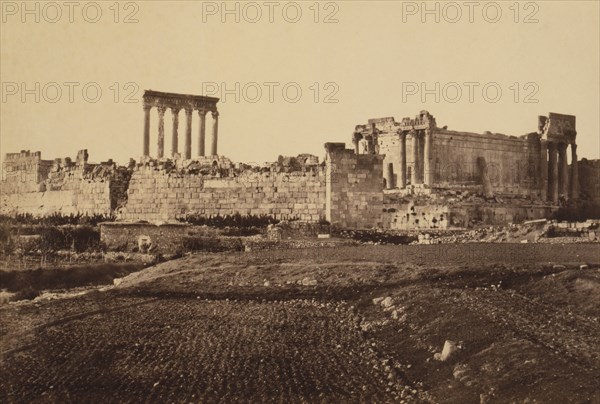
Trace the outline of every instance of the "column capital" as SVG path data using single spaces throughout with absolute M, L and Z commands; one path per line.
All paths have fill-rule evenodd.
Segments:
M 157 110 L 159 114 L 159 115 L 163 116 L 166 111 L 167 107 L 165 106 L 159 106 L 158 105 Z
M 170 107 L 172 113 L 174 114 L 178 114 L 182 108 L 177 106 L 173 106 L 175 107 Z
M 152 105 L 144 104 L 143 106 L 143 110 L 146 111 L 146 112 L 151 110 L 152 109 Z
M 220 115 L 218 111 L 212 111 L 212 117 L 215 118 L 216 118 Z
M 198 109 L 197 111 L 199 116 L 202 118 L 204 118 L 206 115 L 208 111 L 207 111 L 203 109 Z
M 193 109 L 191 108 L 184 108 L 185 114 L 189 116 L 191 116 L 193 112 Z

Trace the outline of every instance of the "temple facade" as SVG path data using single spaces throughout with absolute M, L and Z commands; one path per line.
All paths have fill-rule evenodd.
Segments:
M 557 204 L 560 198 L 577 200 L 579 193 L 575 116 L 552 113 L 538 118 L 538 131 L 517 137 L 488 132 L 481 134 L 449 130 L 445 127 L 439 128 L 435 119 L 428 111 L 422 111 L 413 119 L 404 117 L 399 123 L 392 117 L 369 119 L 368 123 L 356 126 L 352 137 L 355 154 L 384 154 L 384 176 L 386 188 L 418 192 L 436 189 L 463 189 L 475 191 L 482 190 L 487 196 L 502 195 L 537 197 L 551 204 Z M 570 145 L 572 165 L 568 165 L 567 150 Z

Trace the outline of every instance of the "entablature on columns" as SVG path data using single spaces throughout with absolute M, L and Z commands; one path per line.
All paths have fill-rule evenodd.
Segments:
M 436 126 L 436 119 L 427 111 L 422 111 L 413 118 L 405 117 L 400 122 L 396 122 L 394 117 L 388 117 L 372 119 L 368 119 L 368 124 L 364 125 L 356 125 L 354 133 L 354 138 L 361 134 L 364 139 L 367 135 L 376 136 L 383 133 L 398 133 L 396 134 L 408 133 L 412 131 L 420 131 L 433 130 Z
M 572 115 L 553 113 L 549 113 L 548 117 L 544 116 L 538 116 L 538 128 L 542 138 L 551 143 L 562 144 L 576 144 L 576 117 Z
M 174 110 L 195 110 L 207 112 L 218 113 L 217 109 L 217 105 L 219 98 L 203 96 L 172 93 L 146 90 L 143 96 L 144 107 L 170 108 Z

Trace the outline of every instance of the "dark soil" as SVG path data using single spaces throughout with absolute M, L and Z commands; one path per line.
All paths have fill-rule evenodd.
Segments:
M 393 401 L 469 403 L 489 402 L 600 403 L 600 281 L 598 244 L 553 245 L 543 244 L 466 244 L 419 246 L 373 246 L 195 255 L 155 266 L 127 277 L 118 288 L 70 299 L 0 307 L 2 348 L 0 402 L 389 402 Z M 434 359 L 448 339 L 456 342 L 461 348 L 445 362 Z M 372 303 L 377 297 L 391 297 L 391 308 Z

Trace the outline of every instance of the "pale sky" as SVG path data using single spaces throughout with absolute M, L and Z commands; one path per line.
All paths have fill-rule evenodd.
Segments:
M 427 6 L 440 14 L 422 14 L 421 2 L 381 1 L 289 2 L 226 3 L 234 13 L 222 15 L 223 2 L 165 1 L 121 2 L 76 2 L 72 10 L 61 1 L 49 5 L 43 2 L 28 2 L 29 15 L 20 2 L 2 1 L 0 152 L 41 151 L 43 158 L 74 157 L 79 149 L 87 148 L 93 163 L 112 158 L 122 164 L 141 155 L 143 123 L 141 99 L 143 89 L 223 97 L 222 90 L 231 90 L 219 105 L 219 153 L 237 161 L 253 162 L 274 161 L 278 155 L 316 154 L 322 158 L 324 142 L 346 142 L 350 148 L 353 128 L 371 118 L 393 116 L 398 120 L 426 109 L 435 116 L 440 127 L 481 133 L 488 130 L 517 136 L 537 130 L 537 116 L 553 112 L 577 115 L 579 157 L 600 158 L 599 1 L 548 1 L 526 2 L 478 2 L 471 11 L 461 0 L 452 4 L 429 2 Z M 171 115 L 165 113 L 165 151 L 170 152 Z M 151 123 L 151 153 L 156 152 L 156 113 Z M 180 112 L 180 142 L 182 146 L 185 116 Z M 194 115 L 193 132 L 195 154 L 198 118 Z M 207 149 L 209 145 L 210 120 L 207 124 Z M 430 93 L 421 94 L 421 82 Z M 293 102 L 299 87 L 303 93 Z M 270 103 L 269 88 L 275 90 Z M 323 102 L 327 96 L 336 103 Z M 236 82 L 240 99 L 236 102 Z M 240 12 L 236 23 L 235 7 Z M 137 22 L 125 23 L 126 17 Z

